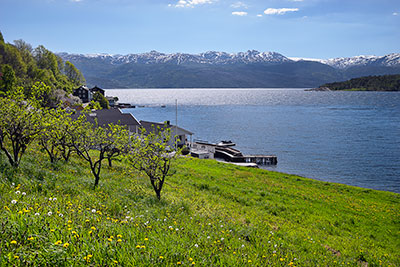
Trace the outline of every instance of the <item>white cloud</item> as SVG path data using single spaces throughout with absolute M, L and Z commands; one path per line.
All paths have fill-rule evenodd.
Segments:
M 290 0 L 293 2 L 303 2 L 305 0 Z
M 257 17 L 262 17 L 264 15 L 260 14 L 257 14 Z
M 81 2 L 83 0 L 69 0 L 72 2 Z
M 231 5 L 231 7 L 236 9 L 240 8 L 244 8 L 247 9 L 248 7 L 248 5 L 244 3 L 239 1 L 240 2 L 237 2 Z
M 400 13 L 397 12 L 395 12 L 391 14 L 394 16 L 396 16 Z
M 232 15 L 241 16 L 247 16 L 248 13 L 243 11 L 238 11 L 236 12 L 232 12 Z
M 173 6 L 179 8 L 191 7 L 192 8 L 196 6 L 196 5 L 207 4 L 211 4 L 215 2 L 217 0 L 180 0 L 174 5 L 170 4 L 167 6 Z
M 281 8 L 277 9 L 273 8 L 269 8 L 264 11 L 264 14 L 269 15 L 283 15 L 288 12 L 296 12 L 300 10 L 297 8 Z

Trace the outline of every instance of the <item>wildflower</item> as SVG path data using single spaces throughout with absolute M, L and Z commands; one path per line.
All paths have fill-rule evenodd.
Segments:
M 59 217 L 63 217 L 63 214 L 61 213 L 60 212 Z
M 18 211 L 18 214 L 23 214 L 23 211 Z
M 30 237 L 26 240 L 30 240 L 30 241 L 35 239 L 33 238 L 35 237 Z
M 195 265 L 195 262 L 194 261 L 190 264 Z
M 20 194 L 20 191 L 17 191 L 14 193 L 19 194 Z
M 91 211 L 92 213 L 96 213 L 96 209 L 92 209 Z
M 33 215 L 38 216 L 41 214 L 37 212 Z
M 122 235 L 118 234 L 117 237 L 118 238 L 122 238 Z
M 50 201 L 52 201 L 52 198 L 47 199 Z
M 25 196 L 26 194 L 26 192 L 22 192 L 21 196 L 22 195 Z
M 207 239 L 210 239 L 210 236 L 207 236 Z
M 55 197 L 54 196 L 53 201 L 56 201 L 58 199 Z
M 17 241 L 13 240 L 9 243 L 13 244 L 17 244 Z
M 144 245 L 139 248 L 144 248 L 142 249 L 146 248 Z
M 12 204 L 16 204 L 17 202 L 17 200 L 12 200 L 11 202 Z
M 193 245 L 197 248 L 198 246 L 198 244 Z
M 62 246 L 65 248 L 67 248 L 69 245 L 69 243 L 66 243 Z
M 141 247 L 142 246 L 138 245 L 135 247 L 140 249 Z
M 62 241 L 60 240 L 57 241 L 53 244 L 58 245 L 62 243 Z
M 284 261 L 284 259 L 282 258 L 280 258 L 280 261 Z
M 52 213 L 50 210 L 47 214 L 48 214 L 49 217 L 50 215 L 51 217 Z
M 67 223 L 70 224 L 73 222 L 70 220 L 69 219 Z
M 91 230 L 95 231 L 97 229 L 93 226 L 92 225 Z
M 118 239 L 117 242 L 122 242 L 122 240 L 120 239 Z
M 221 240 L 222 241 L 225 239 L 222 237 Z
M 164 257 L 163 256 L 159 256 L 159 259 L 164 259 Z

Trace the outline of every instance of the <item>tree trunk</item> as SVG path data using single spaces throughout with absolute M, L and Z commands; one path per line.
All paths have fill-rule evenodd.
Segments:
M 108 159 L 109 167 L 112 167 L 112 159 L 109 157 Z

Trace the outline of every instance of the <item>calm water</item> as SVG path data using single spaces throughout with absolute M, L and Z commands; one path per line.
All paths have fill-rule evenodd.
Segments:
M 146 105 L 147 107 L 123 110 L 133 114 L 137 119 L 160 122 L 168 120 L 175 124 L 175 99 L 178 99 L 178 125 L 195 133 L 194 138 L 214 142 L 222 140 L 233 140 L 244 154 L 277 154 L 279 164 L 275 167 L 266 167 L 272 170 L 295 174 L 316 179 L 400 193 L 400 93 L 388 92 L 307 92 L 297 89 L 125 89 L 107 90 L 107 95 L 119 96 L 120 102 L 127 102 L 137 105 Z M 167 105 L 163 109 L 160 105 Z

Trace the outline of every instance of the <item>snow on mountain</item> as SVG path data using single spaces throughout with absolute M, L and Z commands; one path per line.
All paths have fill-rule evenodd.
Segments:
M 152 51 L 146 53 L 122 55 L 114 54 L 78 54 L 58 53 L 63 59 L 71 61 L 84 58 L 89 59 L 97 59 L 105 61 L 115 65 L 129 63 L 152 64 L 163 63 L 180 64 L 189 63 L 212 64 L 229 64 L 240 63 L 244 64 L 257 63 L 280 63 L 300 61 L 310 61 L 319 62 L 340 69 L 346 69 L 350 67 L 357 66 L 375 65 L 382 66 L 395 66 L 400 65 L 400 53 L 395 53 L 383 56 L 363 55 L 354 57 L 326 59 L 322 59 L 287 57 L 275 52 L 261 52 L 254 50 L 250 50 L 246 52 L 230 53 L 213 51 L 197 54 L 178 53 L 168 54 Z
M 173 63 L 177 64 L 190 63 L 213 64 L 223 64 L 242 63 L 246 64 L 251 63 L 279 63 L 292 61 L 290 59 L 276 52 L 259 52 L 255 50 L 250 51 L 229 54 L 231 53 L 211 51 L 199 54 L 192 54 L 180 53 L 166 54 L 155 51 L 139 54 L 118 55 L 106 54 L 89 54 L 85 55 L 79 54 L 75 54 L 59 53 L 60 56 L 66 60 L 71 60 L 81 58 L 99 59 L 108 61 L 113 64 L 136 63 L 148 64 L 163 63 Z
M 350 67 L 357 66 L 375 65 L 386 66 L 391 66 L 400 65 L 400 53 L 394 53 L 387 55 L 383 56 L 363 55 L 358 56 L 349 58 L 337 58 L 325 60 L 321 60 L 320 62 L 331 66 L 340 69 L 346 69 Z

